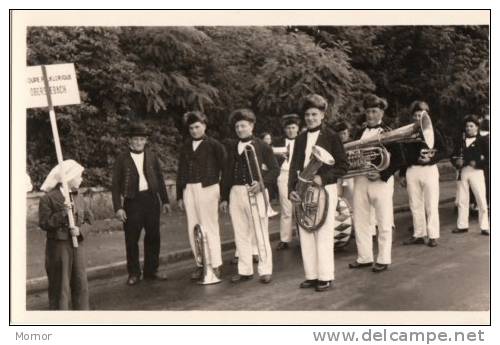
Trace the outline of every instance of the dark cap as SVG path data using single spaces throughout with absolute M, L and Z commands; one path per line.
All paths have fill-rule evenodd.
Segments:
M 136 136 L 144 137 L 148 137 L 149 133 L 146 126 L 142 123 L 131 123 L 126 133 L 127 138 L 128 137 L 138 137 Z
M 184 114 L 183 117 L 184 125 L 189 126 L 194 123 L 199 122 L 206 124 L 208 124 L 208 119 L 206 115 L 200 111 L 189 111 Z
M 282 127 L 285 127 L 289 125 L 294 124 L 298 126 L 300 126 L 300 119 L 299 115 L 295 114 L 286 114 L 281 117 L 281 123 Z
M 317 94 L 310 94 L 303 99 L 301 110 L 302 108 L 302 113 L 305 113 L 305 111 L 311 108 L 316 108 L 323 112 L 326 112 L 328 106 L 328 102 L 325 99 L 325 98 Z
M 467 115 L 464 119 L 463 124 L 465 128 L 466 123 L 471 122 L 475 124 L 478 128 L 480 126 L 480 122 L 478 117 L 476 115 L 472 114 L 471 115 Z
M 410 114 L 412 114 L 416 112 L 417 111 L 424 111 L 428 112 L 430 111 L 429 106 L 425 101 L 415 100 L 417 101 L 412 102 L 410 106 Z
M 365 109 L 372 108 L 378 108 L 382 110 L 386 110 L 388 106 L 388 104 L 386 100 L 373 94 L 370 94 L 365 97 L 363 102 L 363 106 Z
M 236 123 L 236 122 L 244 120 L 253 123 L 257 122 L 256 121 L 256 117 L 252 110 L 244 108 L 242 109 L 238 109 L 233 111 L 229 116 L 229 122 L 233 127 Z
M 349 124 L 345 121 L 342 121 L 335 123 L 333 127 L 336 132 L 340 132 L 344 130 L 350 129 L 350 128 Z

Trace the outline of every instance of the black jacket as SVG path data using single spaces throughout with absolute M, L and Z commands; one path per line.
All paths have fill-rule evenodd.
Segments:
M 335 160 L 334 166 L 322 165 L 317 173 L 322 179 L 324 185 L 336 183 L 338 178 L 340 178 L 346 174 L 348 166 L 344 147 L 338 135 L 334 132 L 323 126 L 320 131 L 316 144 L 317 145 L 327 150 L 332 155 Z M 292 160 L 290 164 L 290 168 L 288 186 L 289 191 L 295 190 L 296 185 L 298 178 L 298 174 L 303 171 L 305 158 L 305 153 L 307 142 L 307 131 L 298 135 L 295 142 Z
M 387 182 L 390 177 L 404 165 L 404 160 L 402 144 L 398 143 L 392 143 L 385 146 L 390 154 L 390 163 L 387 169 L 380 172 L 380 176 L 383 181 Z M 356 135 L 354 140 L 360 139 L 364 131 L 367 128 L 365 124 L 361 129 Z M 384 132 L 392 131 L 390 127 L 383 122 L 381 126 Z
M 456 158 L 463 155 L 464 162 L 464 166 L 469 166 L 471 161 L 476 161 L 476 169 L 489 170 L 489 137 L 483 137 L 478 134 L 475 141 L 468 147 L 466 147 L 465 138 L 462 138 L 456 141 L 453 153 L 451 159 L 452 164 L 456 166 Z
M 178 163 L 176 187 L 177 193 L 177 200 L 183 199 L 183 191 L 189 179 L 189 174 L 195 173 L 199 175 L 202 186 L 206 187 L 214 184 L 219 183 L 226 159 L 227 159 L 226 151 L 223 145 L 215 139 L 210 137 L 205 137 L 194 152 L 192 148 L 192 140 L 190 139 L 185 142 L 180 149 L 180 153 Z M 193 169 L 198 170 L 200 171 L 193 171 Z
M 265 184 L 270 184 L 278 177 L 280 170 L 278 163 L 271 147 L 258 138 L 253 138 L 251 142 L 255 149 L 260 170 Z M 239 155 L 237 149 L 239 140 L 235 140 L 226 146 L 228 149 L 228 156 L 224 169 L 221 182 L 222 188 L 221 201 L 229 201 L 230 190 L 234 184 L 234 169 Z M 262 170 L 264 164 L 267 168 L 265 175 Z
M 428 147 L 424 142 L 410 143 L 403 144 L 404 164 L 400 169 L 399 175 L 403 177 L 406 176 L 406 169 L 414 165 L 433 165 L 440 161 L 448 156 L 444 139 L 439 130 L 434 127 L 434 149 L 436 150 L 435 155 L 431 157 L 430 161 L 424 164 L 418 161 L 419 156 L 422 149 L 427 149 Z
M 115 212 L 119 209 L 123 208 L 123 203 L 121 197 L 128 199 L 134 199 L 139 190 L 139 175 L 137 169 L 128 149 L 119 155 L 115 161 L 112 180 L 112 194 L 113 204 Z M 152 151 L 146 149 L 144 152 L 144 173 L 148 184 L 149 190 L 154 194 L 159 196 L 163 204 L 169 203 L 165 182 L 158 159 Z

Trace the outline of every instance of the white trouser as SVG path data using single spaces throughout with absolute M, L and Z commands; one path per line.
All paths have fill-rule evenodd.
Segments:
M 342 196 L 345 198 L 352 209 L 352 213 L 354 213 L 354 178 L 348 178 L 342 180 Z M 376 228 L 377 224 L 375 214 L 374 208 L 372 206 L 370 209 L 370 224 L 369 228 L 371 231 L 373 236 L 377 235 L 376 234 Z
M 458 182 L 458 216 L 457 227 L 460 229 L 466 229 L 469 225 L 469 188 L 471 189 L 475 197 L 479 210 L 478 218 L 479 224 L 481 230 L 488 230 L 489 226 L 488 213 L 486 195 L 485 179 L 483 170 L 474 168 L 467 166 L 461 169 L 461 178 Z
M 252 232 L 252 255 L 258 255 L 258 249 L 256 244 L 255 237 Z M 236 247 L 234 256 L 237 258 L 239 257 L 238 248 L 237 249 Z
M 193 253 L 195 253 L 194 230 L 195 225 L 200 224 L 205 232 L 209 248 L 209 253 L 212 267 L 222 266 L 221 249 L 218 214 L 218 207 L 220 196 L 220 190 L 219 183 L 203 188 L 200 182 L 194 184 L 187 184 L 183 193 L 183 197 L 187 218 L 189 240 Z
M 330 184 L 325 186 L 328 196 L 329 207 L 325 222 L 319 229 L 313 232 L 308 232 L 299 226 L 300 240 L 302 257 L 304 266 L 305 276 L 307 280 L 318 279 L 324 281 L 334 280 L 334 234 L 335 220 L 337 201 L 337 184 Z
M 280 174 L 277 180 L 278 187 L 279 191 L 279 199 L 281 207 L 280 224 L 280 238 L 281 242 L 291 242 L 293 235 L 293 206 L 292 202 L 288 199 L 288 182 L 289 174 L 288 170 L 281 170 Z
M 376 262 L 380 264 L 391 264 L 391 258 L 392 236 L 393 214 L 393 198 L 394 180 L 392 175 L 387 182 L 381 180 L 371 181 L 365 176 L 355 176 L 354 195 L 354 220 L 356 235 L 356 241 L 358 254 L 357 263 L 366 263 L 373 262 L 373 248 L 372 237 L 373 233 L 370 214 L 372 205 L 375 211 L 376 223 L 378 226 L 378 254 Z
M 258 271 L 259 275 L 266 275 L 272 273 L 272 253 L 269 239 L 268 226 L 268 219 L 265 208 L 265 204 L 263 195 L 260 191 L 256 196 L 258 207 L 260 212 L 252 212 L 249 201 L 247 186 L 236 185 L 231 188 L 229 209 L 233 228 L 235 235 L 235 239 L 238 255 L 238 273 L 242 275 L 253 275 L 252 248 L 252 239 L 254 236 L 259 253 Z M 254 223 L 256 228 L 254 230 Z
M 439 202 L 439 173 L 437 165 L 421 166 L 412 166 L 407 169 L 406 176 L 407 190 L 409 198 L 409 203 L 413 218 L 414 232 L 414 237 L 422 237 L 427 236 L 431 239 L 436 239 L 440 237 Z

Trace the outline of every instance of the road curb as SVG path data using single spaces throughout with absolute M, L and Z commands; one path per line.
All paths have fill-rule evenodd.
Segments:
M 124 275 L 127 273 L 126 265 L 126 261 L 120 261 L 114 263 L 93 267 L 87 269 L 87 277 L 89 281 L 109 277 Z M 176 251 L 166 254 L 160 256 L 160 264 L 175 263 L 188 259 L 192 259 L 192 253 L 190 248 Z M 47 290 L 48 286 L 47 276 L 29 279 L 26 281 L 26 293 L 31 294 Z M 230 240 L 221 243 L 221 247 L 223 252 L 234 250 L 235 246 L 234 240 Z M 401 213 L 409 211 L 409 205 L 402 205 L 394 208 L 394 213 Z M 279 231 L 270 234 L 270 240 L 274 241 L 279 239 Z M 440 205 L 454 201 L 456 199 L 451 197 L 440 200 Z

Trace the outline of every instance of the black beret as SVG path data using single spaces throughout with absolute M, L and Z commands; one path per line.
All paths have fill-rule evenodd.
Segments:
M 305 113 L 305 111 L 311 108 L 316 108 L 323 112 L 326 112 L 328 104 L 328 102 L 321 96 L 317 94 L 310 94 L 304 98 L 301 109 L 302 109 L 302 113 Z
M 480 122 L 478 117 L 477 116 L 472 114 L 465 117 L 463 123 L 465 128 L 466 123 L 471 122 L 472 122 L 478 127 L 480 126 Z
M 410 106 L 410 113 L 412 114 L 417 111 L 424 111 L 428 112 L 430 111 L 429 106 L 425 101 L 420 101 L 419 100 L 412 102 L 412 104 Z
M 206 115 L 200 111 L 189 111 L 183 115 L 183 119 L 185 126 L 189 126 L 194 123 L 198 122 L 202 122 L 203 123 L 208 124 L 208 120 Z
M 142 123 L 131 123 L 126 133 L 126 136 L 130 137 L 134 137 L 138 136 L 143 137 L 148 137 L 149 133 L 146 126 Z
M 365 97 L 363 102 L 363 106 L 365 109 L 372 108 L 378 108 L 382 110 L 386 110 L 388 106 L 388 104 L 386 100 L 373 94 L 370 94 Z
M 286 114 L 281 117 L 281 123 L 282 127 L 285 127 L 289 125 L 294 124 L 298 126 L 300 126 L 300 119 L 299 115 L 295 114 Z
M 229 122 L 232 126 L 236 124 L 236 122 L 244 120 L 254 123 L 256 122 L 256 117 L 252 110 L 244 108 L 242 109 L 238 109 L 232 112 L 229 116 Z

